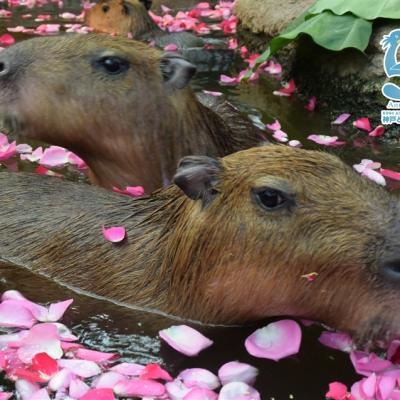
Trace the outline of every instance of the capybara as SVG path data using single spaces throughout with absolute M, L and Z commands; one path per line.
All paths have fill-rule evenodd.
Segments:
M 49 277 L 60 283 L 125 303 L 157 309 L 182 317 L 210 323 L 242 323 L 282 314 L 322 321 L 337 328 L 358 332 L 360 336 L 384 338 L 400 332 L 400 254 L 399 250 L 400 212 L 399 201 L 378 185 L 359 175 L 333 155 L 276 145 L 268 145 L 238 152 L 220 159 L 203 156 L 190 156 L 183 158 L 174 177 L 174 185 L 142 198 L 133 199 L 98 188 L 47 177 L 10 173 L 0 173 L 0 258 Z M 125 226 L 127 235 L 125 241 L 119 244 L 108 243 L 102 235 L 102 226 Z M 312 272 L 319 274 L 311 283 L 302 276 Z
M 73 34 L 56 37 L 36 38 L 21 42 L 0 52 L 0 113 L 7 120 L 19 127 L 20 133 L 30 138 L 65 147 L 79 155 L 90 166 L 93 182 L 105 187 L 135 185 L 143 185 L 146 191 L 151 191 L 170 181 L 180 158 L 186 155 L 199 154 L 220 157 L 236 151 L 254 146 L 261 142 L 263 132 L 254 126 L 250 120 L 229 103 L 211 96 L 205 96 L 199 101 L 188 84 L 196 69 L 193 65 L 175 53 L 163 53 L 140 42 L 103 35 L 85 35 Z
M 188 32 L 176 32 L 172 33 L 161 30 L 151 17 L 147 11 L 151 8 L 152 0 L 100 0 L 94 7 L 86 11 L 85 18 L 86 23 L 97 32 L 101 32 L 125 36 L 129 35 L 133 38 L 139 40 L 153 40 L 156 45 L 162 48 L 169 44 L 176 44 L 180 49 L 184 48 L 203 47 L 205 43 L 202 39 Z

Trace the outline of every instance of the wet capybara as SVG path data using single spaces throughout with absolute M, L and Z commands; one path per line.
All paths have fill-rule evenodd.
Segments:
M 30 138 L 65 147 L 79 155 L 90 166 L 93 182 L 105 187 L 133 185 L 143 185 L 146 191 L 151 191 L 170 181 L 180 158 L 190 154 L 200 154 L 219 157 L 257 145 L 262 139 L 263 132 L 254 126 L 250 120 L 229 103 L 211 96 L 204 96 L 198 99 L 188 85 L 195 70 L 194 66 L 175 53 L 163 53 L 140 42 L 103 35 L 85 35 L 74 34 L 56 37 L 36 38 L 21 42 L 0 52 L 0 115 L 22 134 Z
M 169 44 L 175 44 L 181 49 L 186 48 L 203 47 L 205 43 L 202 39 L 188 32 L 173 32 L 163 31 L 153 20 L 147 11 L 151 8 L 152 0 L 100 0 L 95 6 L 85 12 L 85 23 L 98 32 L 101 32 L 125 36 L 130 35 L 133 39 L 142 40 L 153 40 L 158 47 L 164 47 Z
M 334 327 L 356 332 L 362 337 L 388 337 L 400 332 L 400 254 L 399 250 L 400 210 L 399 200 L 374 183 L 356 173 L 333 155 L 276 145 L 270 145 L 246 150 L 218 159 L 201 156 L 189 156 L 182 160 L 174 177 L 175 185 L 158 191 L 147 197 L 132 199 L 94 187 L 41 176 L 7 173 L 0 174 L 0 259 L 45 275 L 60 283 L 128 304 L 158 309 L 182 317 L 212 323 L 242 323 L 282 314 L 322 321 Z M 118 245 L 107 242 L 100 231 L 102 226 L 125 226 L 127 234 L 125 241 Z M 302 276 L 312 272 L 319 274 L 311 283 Z

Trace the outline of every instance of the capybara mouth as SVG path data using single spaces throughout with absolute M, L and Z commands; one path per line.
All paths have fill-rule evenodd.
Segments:
M 21 135 L 24 129 L 24 124 L 21 118 L 15 114 L 11 113 L 0 113 L 0 131 L 14 136 L 18 136 Z

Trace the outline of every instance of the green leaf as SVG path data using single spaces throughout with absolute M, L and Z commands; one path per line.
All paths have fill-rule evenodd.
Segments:
M 327 49 L 337 51 L 352 47 L 362 51 L 366 50 L 372 31 L 372 23 L 356 17 L 350 14 L 339 16 L 327 11 L 311 16 L 306 14 L 301 16 L 304 22 L 292 24 L 292 29 L 287 29 L 278 36 L 271 40 L 269 46 L 266 50 L 257 60 L 255 68 L 268 59 L 268 58 L 294 40 L 300 35 L 303 34 L 310 36 L 314 42 Z
M 315 4 L 308 10 L 310 13 L 317 14 L 327 10 L 329 10 L 338 15 L 342 15 L 348 12 L 350 12 L 357 16 L 367 20 L 374 20 L 378 18 L 400 19 L 400 5 L 399 0 L 317 0 Z

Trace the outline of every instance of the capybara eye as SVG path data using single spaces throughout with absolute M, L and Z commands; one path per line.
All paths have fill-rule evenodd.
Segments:
M 107 5 L 103 5 L 102 7 L 102 11 L 105 13 L 107 13 L 109 11 L 110 7 Z
M 115 75 L 119 74 L 125 71 L 129 68 L 129 62 L 126 60 L 116 56 L 105 56 L 95 61 L 95 66 L 99 68 L 99 67 L 105 70 L 108 74 Z
M 128 15 L 130 15 L 130 11 L 128 6 L 125 4 L 124 3 L 122 8 L 123 10 L 123 14 Z
M 254 192 L 257 202 L 265 209 L 271 211 L 280 208 L 288 203 L 288 198 L 280 191 L 275 189 L 269 188 L 265 188 L 263 189 L 259 189 Z

